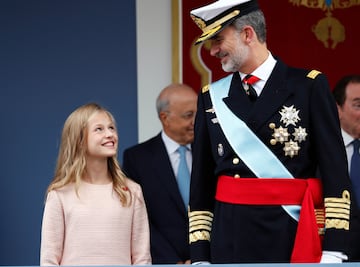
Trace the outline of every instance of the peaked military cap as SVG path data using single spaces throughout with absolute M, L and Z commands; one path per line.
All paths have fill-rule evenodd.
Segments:
M 195 9 L 190 12 L 191 17 L 197 25 L 203 32 L 201 36 L 196 40 L 195 44 L 198 44 L 210 38 L 215 35 L 222 30 L 231 23 L 237 18 L 259 9 L 258 4 L 256 0 L 219 0 L 211 4 Z

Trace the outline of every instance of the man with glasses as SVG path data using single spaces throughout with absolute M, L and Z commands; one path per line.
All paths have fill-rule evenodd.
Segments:
M 190 87 L 184 84 L 171 84 L 161 91 L 156 101 L 157 113 L 162 125 L 162 131 L 153 138 L 125 150 L 123 157 L 123 171 L 131 178 L 138 182 L 142 187 L 148 213 L 150 225 L 151 244 L 152 264 L 174 264 L 189 263 L 188 218 L 187 212 L 190 182 L 190 175 L 192 160 L 191 146 L 194 136 L 194 120 L 197 108 L 197 93 Z

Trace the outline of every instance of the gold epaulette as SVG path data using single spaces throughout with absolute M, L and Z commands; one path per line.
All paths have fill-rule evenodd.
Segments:
M 206 93 L 209 89 L 209 84 L 208 84 L 202 87 L 202 93 Z
M 307 75 L 308 78 L 315 79 L 320 73 L 321 75 L 321 72 L 316 70 L 311 70 Z
M 325 228 L 327 229 L 331 228 L 349 230 L 350 210 L 350 204 L 351 204 L 349 191 L 343 190 L 342 197 L 338 198 L 334 197 L 329 197 L 324 199 L 325 209 Z

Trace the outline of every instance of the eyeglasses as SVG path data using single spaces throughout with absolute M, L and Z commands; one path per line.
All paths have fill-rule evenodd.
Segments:
M 195 117 L 196 113 L 197 112 L 191 111 L 189 111 L 181 114 L 177 114 L 173 112 L 169 111 L 164 111 L 169 114 L 174 114 L 174 115 L 179 117 L 185 120 L 191 120 Z

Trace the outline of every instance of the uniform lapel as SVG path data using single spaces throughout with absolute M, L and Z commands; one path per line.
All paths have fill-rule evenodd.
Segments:
M 287 78 L 286 71 L 287 73 L 287 68 L 285 64 L 278 60 L 273 71 L 263 89 L 262 93 L 254 103 L 250 101 L 244 90 L 239 73 L 235 72 L 233 75 L 228 96 L 222 99 L 227 106 L 235 115 L 248 124 L 249 127 L 255 131 L 261 127 L 276 113 L 289 96 L 293 94 L 292 89 L 287 87 L 286 82 Z
M 243 121 L 247 121 L 249 114 L 249 110 L 251 110 L 253 106 L 253 104 L 250 100 L 248 96 L 247 96 L 243 87 L 242 84 L 240 76 L 238 72 L 235 72 L 232 78 L 230 87 L 228 97 L 223 98 L 224 103 L 225 103 L 230 110 L 238 117 L 242 119 Z
M 274 114 L 279 112 L 279 109 L 282 105 L 293 93 L 292 89 L 287 87 L 286 82 L 287 77 L 286 74 L 287 68 L 282 62 L 278 61 L 263 90 L 260 96 L 257 100 L 254 106 L 249 115 L 248 120 L 252 122 L 250 127 L 255 131 L 264 125 Z

